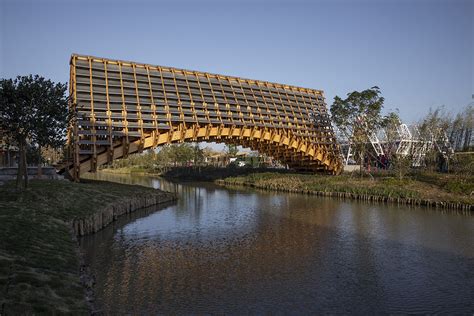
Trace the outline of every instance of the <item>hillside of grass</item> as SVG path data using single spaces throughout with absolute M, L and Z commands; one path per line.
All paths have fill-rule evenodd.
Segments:
M 58 180 L 32 180 L 28 189 L 22 192 L 16 191 L 12 181 L 0 186 L 0 315 L 49 314 L 67 313 L 78 314 L 89 314 L 85 292 L 80 280 L 80 258 L 77 245 L 71 230 L 71 223 L 74 219 L 89 216 L 113 202 L 155 194 L 165 194 L 152 188 L 99 181 L 84 180 L 81 184 Z

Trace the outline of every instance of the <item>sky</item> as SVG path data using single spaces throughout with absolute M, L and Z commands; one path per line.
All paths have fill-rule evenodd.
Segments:
M 416 122 L 432 108 L 444 105 L 449 113 L 456 113 L 474 101 L 474 0 L 467 0 L 307 1 L 233 0 L 193 1 L 177 0 L 173 1 L 73 0 L 0 0 L 0 78 L 10 78 L 19 75 L 38 74 L 54 81 L 65 82 L 69 80 L 69 57 L 74 53 L 244 77 L 323 90 L 329 106 L 336 95 L 345 97 L 349 92 L 379 86 L 385 99 L 385 111 L 399 109 L 402 119 L 407 123 Z

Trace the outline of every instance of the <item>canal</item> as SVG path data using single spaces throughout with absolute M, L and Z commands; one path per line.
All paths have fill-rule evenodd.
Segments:
M 176 203 L 142 210 L 122 218 L 102 231 L 79 240 L 86 262 L 95 278 L 95 291 L 98 307 L 108 314 L 205 313 L 235 314 L 262 313 L 306 314 L 315 312 L 372 314 L 377 313 L 473 313 L 474 306 L 474 217 L 423 208 L 380 205 L 295 194 L 260 191 L 244 188 L 225 188 L 209 183 L 174 183 L 158 178 L 140 176 L 96 174 L 99 179 L 154 187 L 178 193 L 179 199 Z

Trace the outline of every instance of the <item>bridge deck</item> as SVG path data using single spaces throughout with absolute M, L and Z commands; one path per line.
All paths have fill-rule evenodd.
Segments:
M 206 140 L 244 145 L 268 154 L 295 168 L 314 170 L 323 170 L 333 173 L 339 173 L 342 166 L 339 156 L 339 148 L 329 121 L 322 91 L 260 81 L 180 69 L 78 55 L 73 55 L 71 59 L 70 88 L 72 104 L 77 114 L 77 120 L 70 130 L 69 141 L 74 150 L 73 174 L 78 177 L 81 173 L 94 170 L 100 165 L 143 149 L 173 142 Z

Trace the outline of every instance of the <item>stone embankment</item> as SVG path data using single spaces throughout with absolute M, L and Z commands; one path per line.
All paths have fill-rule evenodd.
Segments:
M 400 204 L 414 206 L 422 206 L 441 209 L 461 211 L 462 212 L 470 213 L 474 211 L 474 205 L 455 202 L 436 201 L 428 199 L 394 197 L 363 194 L 359 194 L 348 192 L 337 192 L 317 191 L 301 189 L 294 189 L 278 187 L 271 187 L 243 181 L 242 182 L 236 181 L 217 180 L 214 182 L 221 185 L 234 186 L 246 186 L 266 190 L 282 192 L 306 194 L 311 195 L 336 198 L 343 199 L 347 199 L 363 201 L 383 203 L 387 203 Z
M 133 197 L 134 198 L 126 198 L 115 201 L 98 210 L 93 214 L 79 218 L 75 218 L 72 222 L 72 226 L 75 236 L 82 236 L 97 232 L 105 227 L 114 221 L 119 217 L 125 214 L 128 214 L 140 209 L 176 200 L 178 198 L 174 194 L 166 192 L 159 192 L 159 193 Z

